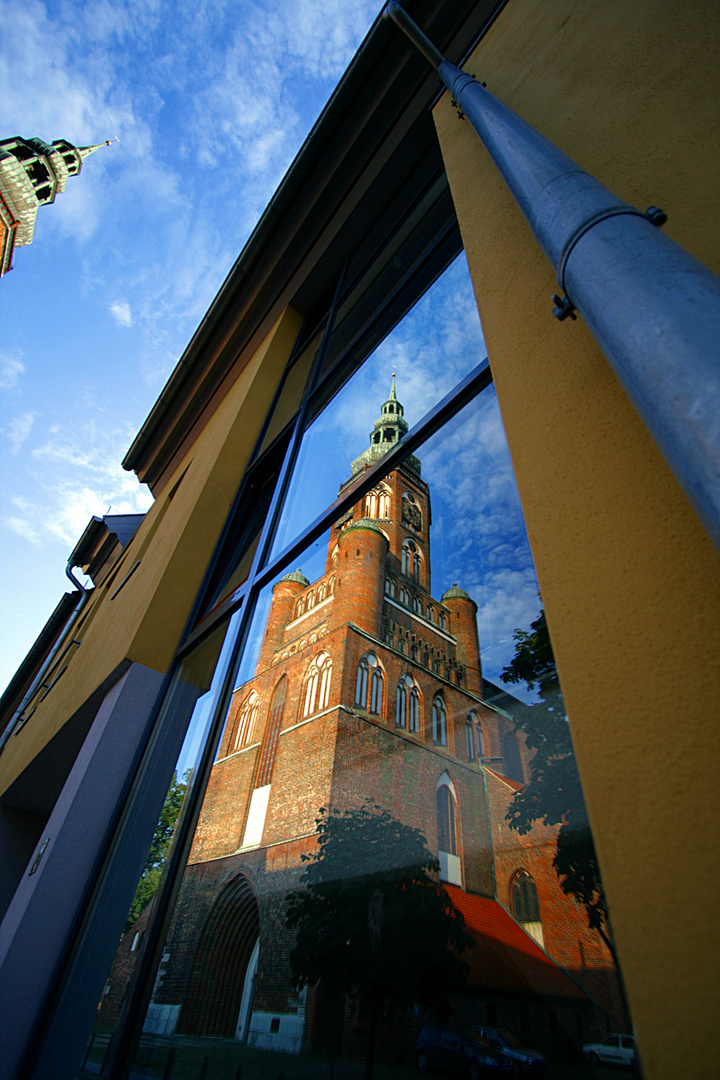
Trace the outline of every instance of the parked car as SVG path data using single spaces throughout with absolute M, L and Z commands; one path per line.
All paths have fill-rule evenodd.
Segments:
M 420 1031 L 416 1046 L 416 1061 L 419 1069 L 424 1072 L 434 1070 L 462 1075 L 472 1080 L 494 1077 L 499 1079 L 513 1076 L 513 1064 L 504 1054 L 495 1050 L 475 1032 L 464 1031 L 447 1027 L 426 1026 Z
M 602 1063 L 610 1063 L 634 1067 L 635 1063 L 635 1041 L 633 1036 L 621 1033 L 611 1033 L 606 1036 L 602 1043 L 583 1044 L 583 1053 L 588 1062 L 595 1065 Z
M 478 1029 L 478 1033 L 492 1048 L 501 1053 L 510 1060 L 514 1067 L 516 1075 L 541 1075 L 545 1072 L 546 1064 L 543 1055 L 531 1049 L 522 1046 L 518 1039 L 508 1030 L 483 1027 Z

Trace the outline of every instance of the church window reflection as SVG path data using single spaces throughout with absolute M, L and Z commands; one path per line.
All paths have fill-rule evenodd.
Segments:
M 308 716 L 326 707 L 329 699 L 330 682 L 332 671 L 332 662 L 327 653 L 320 653 L 311 664 L 308 675 L 304 701 L 303 715 Z
M 436 695 L 433 700 L 432 707 L 433 742 L 438 745 L 447 746 L 447 717 L 445 701 L 441 695 Z

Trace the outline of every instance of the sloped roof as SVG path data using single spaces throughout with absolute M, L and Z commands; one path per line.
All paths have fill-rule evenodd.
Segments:
M 485 987 L 512 992 L 564 997 L 589 1002 L 587 994 L 544 951 L 515 921 L 497 900 L 469 894 L 457 886 L 444 885 L 448 894 L 465 919 L 467 930 L 476 945 L 462 956 L 470 966 L 468 982 L 471 987 Z
M 514 791 L 522 791 L 525 785 L 508 777 L 501 774 L 495 770 L 485 765 L 485 771 L 508 786 Z

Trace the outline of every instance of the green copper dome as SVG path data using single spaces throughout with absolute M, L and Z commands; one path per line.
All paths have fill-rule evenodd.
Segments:
M 441 599 L 443 603 L 449 599 L 460 598 L 469 600 L 473 600 L 466 591 L 458 587 L 457 583 L 453 583 L 453 586 L 443 594 Z
M 294 571 L 290 572 L 279 579 L 278 583 L 290 581 L 301 583 L 304 587 L 309 585 L 310 583 L 306 576 L 301 571 L 299 567 Z
M 355 521 L 344 530 L 344 532 L 348 532 L 358 528 L 368 529 L 376 532 L 383 536 L 385 535 L 380 527 L 372 519 L 366 518 L 362 518 Z

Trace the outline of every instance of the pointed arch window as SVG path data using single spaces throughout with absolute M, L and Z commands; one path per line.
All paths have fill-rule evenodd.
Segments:
M 382 712 L 383 696 L 383 674 L 379 665 L 373 669 L 371 684 L 370 714 L 380 716 Z
M 303 715 L 308 716 L 326 707 L 328 703 L 332 670 L 332 663 L 328 654 L 321 652 L 315 658 L 310 666 L 307 680 L 304 700 Z
M 327 592 L 327 583 L 321 583 L 318 589 L 318 602 L 320 602 L 326 598 Z
M 414 541 L 410 540 L 406 540 L 403 544 L 401 560 L 402 571 L 404 575 L 410 578 L 416 583 L 420 583 L 421 579 L 422 559 L 418 548 Z
M 252 691 L 245 700 L 241 706 L 240 710 L 236 735 L 233 748 L 236 750 L 242 746 L 248 744 L 251 740 L 255 729 L 259 707 L 259 698 L 256 692 Z
M 417 613 L 422 615 L 423 611 L 422 599 L 418 596 L 413 597 L 413 610 Z
M 447 630 L 447 623 L 446 616 L 444 612 L 440 612 L 438 616 L 438 624 L 441 630 Z
M 315 595 L 314 591 L 307 594 L 307 609 L 309 610 L 313 608 L 315 604 Z
M 399 596 L 400 602 L 404 605 L 409 607 L 411 599 L 409 590 L 403 586 L 401 586 Z
M 469 761 L 475 761 L 477 757 L 484 757 L 484 738 L 482 729 L 476 710 L 471 710 L 467 717 L 466 725 L 467 745 L 468 757 Z
M 417 686 L 413 685 L 409 697 L 409 706 L 408 727 L 410 732 L 415 734 L 419 733 L 419 692 Z
M 468 759 L 471 763 L 476 760 L 476 752 L 475 731 L 473 721 L 469 715 L 466 722 L 466 734 Z
M 396 698 L 396 726 L 400 728 L 405 728 L 407 724 L 407 699 L 408 697 L 406 677 L 402 677 L 398 684 Z
M 435 622 L 435 612 L 434 608 L 430 605 L 428 605 L 427 610 L 427 620 L 433 623 Z
M 366 657 L 364 657 L 359 661 L 356 678 L 355 705 L 361 708 L 365 708 L 367 698 L 368 680 L 369 665 Z
M 355 705 L 363 710 L 367 709 L 371 713 L 377 715 L 381 714 L 383 698 L 383 673 L 376 655 L 371 652 L 362 657 L 358 665 L 356 678 Z M 370 693 L 370 699 L 368 703 L 368 689 Z
M 433 741 L 436 745 L 447 746 L 447 716 L 445 703 L 442 695 L 437 695 L 433 700 L 432 709 Z
M 457 856 L 457 838 L 455 802 L 448 783 L 441 783 L 437 790 L 438 840 L 438 844 L 440 851 Z
M 287 687 L 287 676 L 283 675 L 277 683 L 274 689 L 271 701 L 265 737 L 261 753 L 261 760 L 255 787 L 260 788 L 270 783 L 275 759 L 279 735 L 284 712 Z
M 385 591 L 388 596 L 393 597 L 395 596 L 395 583 L 394 579 L 388 577 L 385 582 Z
M 381 519 L 386 519 L 390 517 L 390 491 L 386 488 L 382 488 L 379 493 L 378 500 L 378 514 Z
M 539 944 L 544 945 L 543 934 L 537 891 L 533 878 L 526 870 L 520 870 L 515 875 L 511 884 L 511 909 L 514 917 L 523 927 Z
M 305 604 L 304 599 L 300 599 L 297 603 L 296 612 L 296 616 L 299 616 L 304 613 L 305 608 Z

